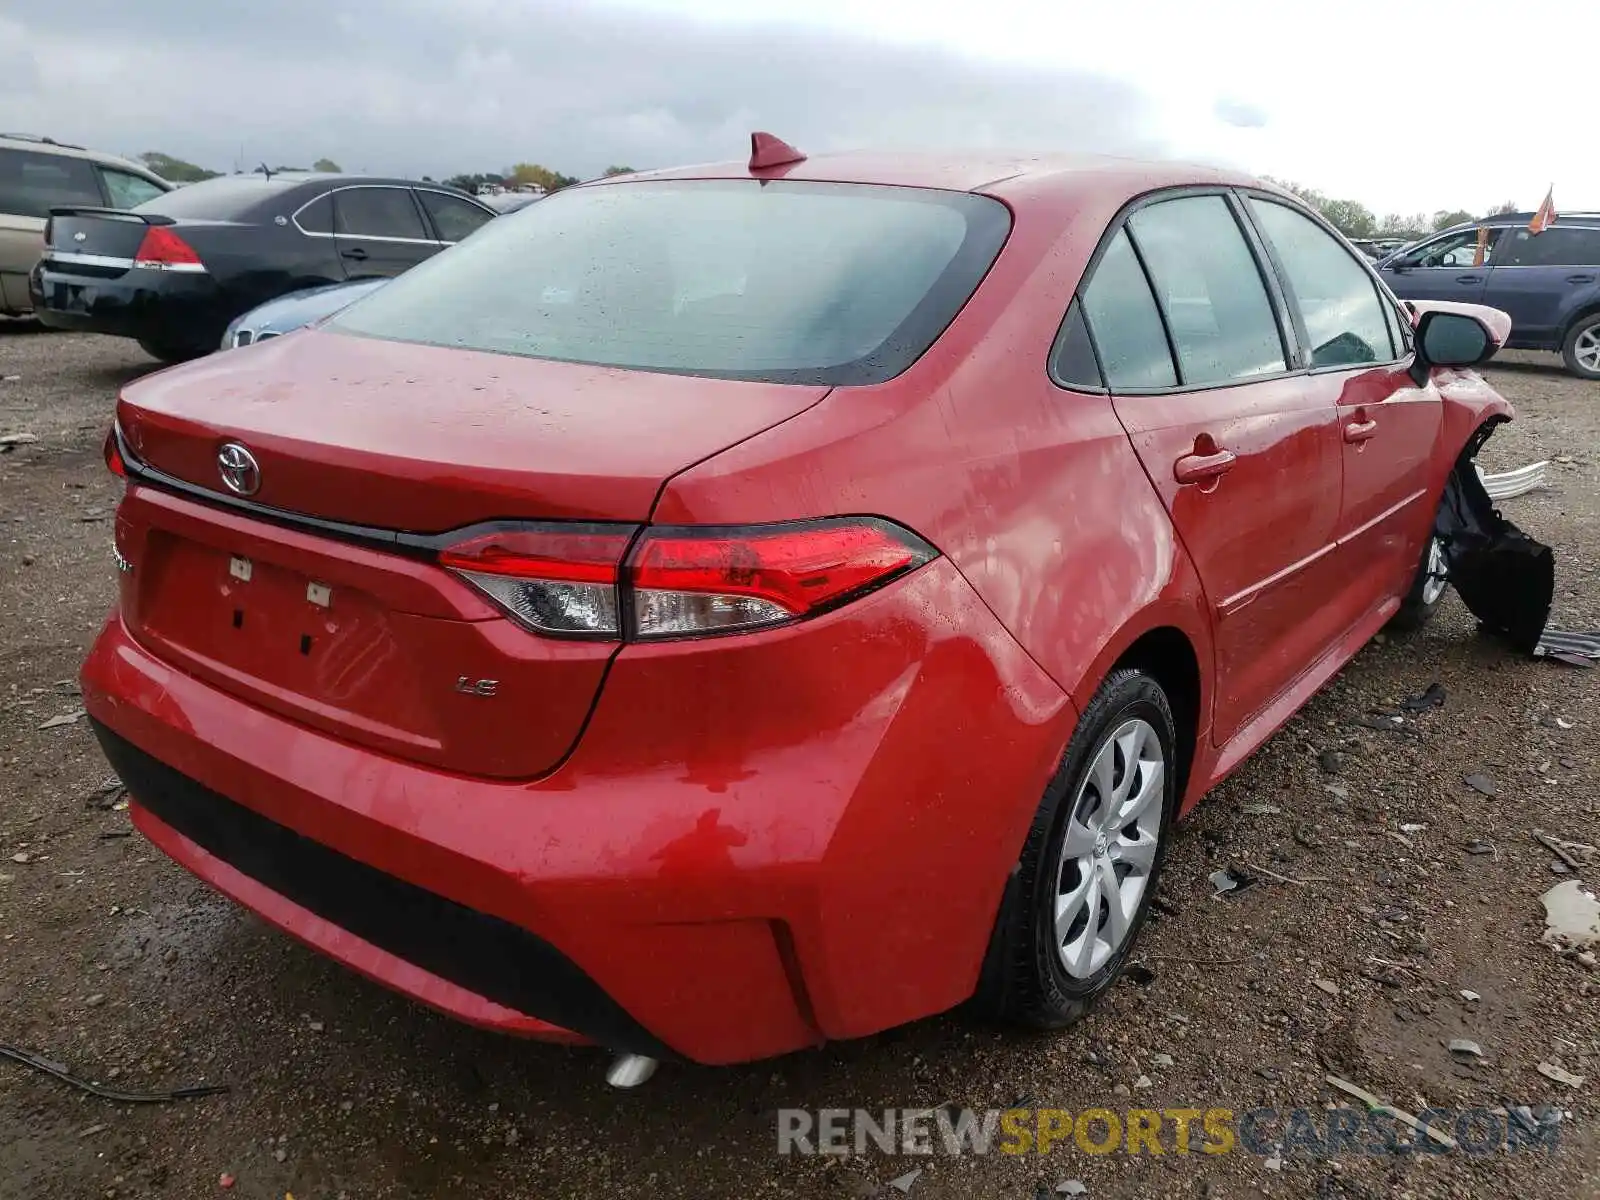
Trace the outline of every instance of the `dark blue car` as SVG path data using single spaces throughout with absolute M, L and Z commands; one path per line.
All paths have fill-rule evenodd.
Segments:
M 1448 300 L 1483 304 L 1506 311 L 1514 320 L 1509 347 L 1560 352 L 1570 372 L 1585 378 L 1600 379 L 1600 213 L 1563 213 L 1539 235 L 1528 231 L 1532 213 L 1506 214 L 1452 228 L 1388 255 L 1377 264 L 1381 275 L 1400 298 L 1416 300 Z M 1481 265 L 1477 265 L 1479 228 L 1488 229 Z

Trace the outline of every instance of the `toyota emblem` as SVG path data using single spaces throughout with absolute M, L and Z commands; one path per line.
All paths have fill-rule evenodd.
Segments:
M 260 469 L 254 457 L 246 447 L 236 442 L 229 442 L 220 447 L 217 457 L 219 473 L 224 485 L 233 493 L 243 496 L 249 496 L 256 493 L 260 485 Z

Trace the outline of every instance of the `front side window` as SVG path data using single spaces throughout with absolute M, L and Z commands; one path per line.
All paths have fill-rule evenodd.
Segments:
M 420 190 L 417 194 L 433 223 L 440 239 L 446 242 L 458 242 L 473 233 L 490 219 L 492 215 L 481 207 L 464 199 L 436 191 Z
M 1486 265 L 1495 260 L 1496 243 L 1501 231 L 1494 229 L 1461 231 L 1428 244 L 1415 255 L 1415 266 L 1437 268 L 1467 268 Z
M 1222 384 L 1287 370 L 1281 333 L 1256 261 L 1224 197 L 1208 194 L 1161 201 L 1137 210 L 1127 222 L 1147 267 L 1177 353 L 1181 382 L 1186 385 Z
M 53 206 L 102 206 L 104 201 L 92 163 L 88 160 L 60 154 L 45 154 L 0 148 L 0 214 L 41 219 L 47 218 Z
M 165 189 L 140 176 L 113 168 L 99 167 L 100 174 L 111 200 L 112 206 L 119 209 L 128 209 L 165 194 Z
M 1502 245 L 1496 266 L 1600 266 L 1600 229 L 1561 226 L 1558 222 L 1536 235 L 1524 228 L 1510 231 Z
M 892 378 L 928 349 L 971 296 L 1010 232 L 1009 209 L 989 197 L 938 190 L 791 181 L 684 180 L 635 182 L 568 189 L 487 225 L 447 254 L 436 256 L 337 317 L 328 328 L 383 338 L 642 370 L 811 384 L 865 384 Z
M 1171 387 L 1178 381 L 1159 311 L 1147 279 L 1125 231 L 1118 231 L 1109 243 L 1088 284 L 1082 290 L 1082 308 L 1104 372 L 1106 385 L 1115 390 Z
M 1337 240 L 1306 216 L 1282 204 L 1251 198 L 1248 204 L 1262 232 L 1271 243 L 1287 277 L 1286 282 L 1300 312 L 1310 346 L 1312 367 L 1344 366 L 1393 361 L 1395 352 L 1375 281 Z
M 346 236 L 427 240 L 432 240 L 426 230 L 408 189 L 399 187 L 351 187 L 334 193 L 335 234 Z

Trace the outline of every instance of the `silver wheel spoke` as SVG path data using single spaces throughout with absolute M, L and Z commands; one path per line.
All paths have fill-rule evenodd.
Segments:
M 1128 941 L 1156 861 L 1165 807 L 1167 774 L 1166 752 L 1152 724 L 1136 717 L 1115 728 L 1099 746 L 1085 773 L 1062 831 L 1053 915 L 1053 929 L 1060 963 L 1069 977 L 1089 979 Z

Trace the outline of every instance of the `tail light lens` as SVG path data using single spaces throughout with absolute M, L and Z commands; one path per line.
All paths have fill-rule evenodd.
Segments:
M 205 271 L 203 263 L 192 247 L 170 228 L 163 226 L 151 226 L 147 230 L 135 255 L 134 262 L 137 267 L 182 271 Z
M 524 626 L 541 633 L 614 637 L 620 634 L 618 595 L 618 568 L 631 538 L 632 530 L 520 527 L 481 534 L 439 552 L 439 562 L 478 588 Z
M 854 599 L 931 560 L 938 551 L 901 527 L 877 518 L 838 518 L 744 529 L 658 527 L 645 530 L 627 555 L 635 530 L 621 528 L 576 530 L 559 527 L 518 527 L 472 537 L 439 553 L 439 562 L 466 579 L 527 628 L 546 634 L 640 640 L 733 633 L 801 620 Z
M 111 473 L 119 477 L 126 478 L 127 470 L 119 445 L 117 429 L 115 425 L 108 432 L 103 448 L 104 461 Z

